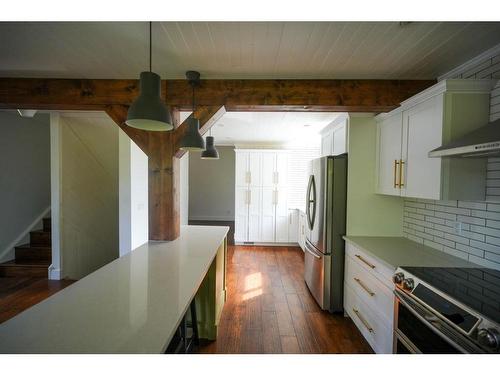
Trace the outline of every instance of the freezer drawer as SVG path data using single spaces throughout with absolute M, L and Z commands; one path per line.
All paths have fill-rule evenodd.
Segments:
M 326 255 L 318 251 L 306 240 L 305 249 L 305 262 L 304 275 L 305 281 L 311 293 L 319 305 L 324 310 L 330 310 L 330 282 L 329 284 L 330 277 L 331 257 L 330 255 Z

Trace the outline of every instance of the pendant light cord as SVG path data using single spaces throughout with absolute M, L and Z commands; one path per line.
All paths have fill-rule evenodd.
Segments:
M 149 25 L 149 71 L 152 72 L 152 23 L 150 20 Z

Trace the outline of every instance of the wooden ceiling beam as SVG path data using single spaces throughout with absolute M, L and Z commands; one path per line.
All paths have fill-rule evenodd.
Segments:
M 403 101 L 435 83 L 435 80 L 202 80 L 201 85 L 196 92 L 196 101 L 198 106 L 225 106 L 227 110 L 333 111 L 352 112 L 383 112 L 395 108 Z M 51 109 L 55 110 L 70 109 L 98 109 L 110 105 L 130 105 L 139 92 L 137 80 L 48 79 L 16 78 L 0 78 L 0 108 L 17 109 Z M 180 110 L 189 110 L 192 104 L 192 92 L 187 80 L 162 80 L 162 96 L 167 104 Z

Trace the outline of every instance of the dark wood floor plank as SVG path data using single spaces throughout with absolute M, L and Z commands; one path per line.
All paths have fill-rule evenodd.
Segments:
M 262 333 L 263 353 L 282 353 L 281 340 L 276 313 L 273 311 L 262 311 Z

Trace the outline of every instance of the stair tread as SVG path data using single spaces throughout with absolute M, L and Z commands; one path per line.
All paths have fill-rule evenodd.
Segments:
M 17 246 L 14 248 L 23 249 L 31 249 L 29 248 L 44 249 L 51 250 L 51 246 L 45 246 L 35 245 L 28 243 L 29 244 L 25 244 Z
M 49 266 L 51 262 L 46 260 L 32 260 L 28 261 L 12 260 L 2 263 L 0 263 L 0 267 L 4 266 L 15 267 L 45 267 Z

